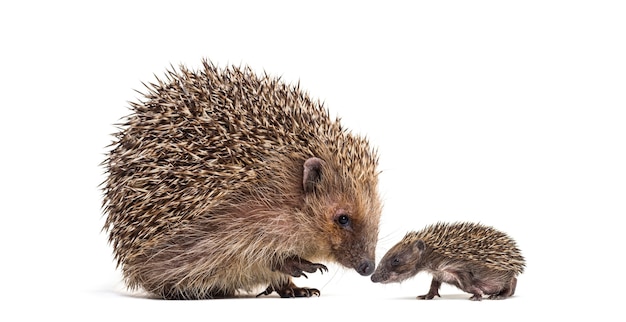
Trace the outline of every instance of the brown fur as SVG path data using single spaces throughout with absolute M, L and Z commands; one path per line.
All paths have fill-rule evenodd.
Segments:
M 525 261 L 513 239 L 494 228 L 474 223 L 437 223 L 417 232 L 410 232 L 385 254 L 371 278 L 373 282 L 389 283 L 404 281 L 422 271 L 430 272 L 434 276 L 428 294 L 419 296 L 420 299 L 431 299 L 439 295 L 438 291 L 441 283 L 448 283 L 472 294 L 471 300 L 481 300 L 484 295 L 488 295 L 490 299 L 502 299 L 513 295 L 517 284 L 517 275 L 523 273 Z
M 193 71 L 181 66 L 179 71 L 169 71 L 165 79 L 149 85 L 144 101 L 131 103 L 132 112 L 120 129 L 108 158 L 104 163 L 108 176 L 104 184 L 104 208 L 107 215 L 105 227 L 128 286 L 132 289 L 141 288 L 160 297 L 191 299 L 236 296 L 240 291 L 248 292 L 260 287 L 269 287 L 263 295 L 275 291 L 285 297 L 319 295 L 319 290 L 295 287 L 290 278 L 326 268 L 310 261 L 334 261 L 368 276 L 373 270 L 381 205 L 377 190 L 377 156 L 364 138 L 353 135 L 342 128 L 338 120 L 332 121 L 320 102 L 314 102 L 296 86 L 290 86 L 267 75 L 257 76 L 248 68 L 219 68 L 204 60 L 202 70 Z M 349 225 L 341 225 L 338 220 L 343 213 L 349 216 Z

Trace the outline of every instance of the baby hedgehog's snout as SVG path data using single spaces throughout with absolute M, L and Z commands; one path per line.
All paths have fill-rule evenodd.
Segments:
M 371 277 L 371 281 L 375 283 L 381 283 L 385 280 L 382 274 L 380 273 L 374 273 Z

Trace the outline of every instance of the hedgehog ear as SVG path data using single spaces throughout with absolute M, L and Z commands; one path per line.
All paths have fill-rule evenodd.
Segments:
M 311 157 L 304 162 L 303 181 L 303 186 L 305 193 L 309 193 L 313 192 L 316 184 L 321 180 L 322 172 L 322 167 L 325 163 L 322 159 L 315 157 Z
M 420 253 L 424 251 L 426 247 L 426 246 L 423 240 L 422 239 L 418 239 L 415 243 L 416 248 L 417 248 Z

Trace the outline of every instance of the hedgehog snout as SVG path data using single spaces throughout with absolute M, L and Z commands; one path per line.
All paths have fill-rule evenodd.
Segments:
M 371 281 L 375 283 L 377 283 L 381 282 L 385 280 L 385 278 L 383 278 L 383 274 L 376 272 L 378 273 L 374 273 L 371 277 Z
M 358 269 L 356 269 L 359 274 L 363 276 L 367 276 L 371 275 L 374 271 L 375 267 L 375 265 L 374 261 L 368 260 L 364 260 L 366 261 L 361 262 L 357 268 Z

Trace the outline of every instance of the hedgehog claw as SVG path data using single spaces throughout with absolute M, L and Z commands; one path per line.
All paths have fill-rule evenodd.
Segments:
M 431 282 L 431 285 L 428 293 L 427 294 L 418 296 L 417 299 L 426 300 L 430 300 L 434 298 L 435 296 L 440 297 L 441 297 L 439 293 L 439 289 L 441 285 L 441 281 L 437 280 L 438 279 L 433 278 Z
M 279 266 L 271 268 L 274 271 L 279 271 L 293 277 L 302 277 L 309 278 L 305 273 L 314 273 L 319 270 L 323 274 L 324 272 L 328 272 L 328 268 L 325 265 L 317 263 L 313 263 L 298 257 L 293 256 L 288 258 Z
M 473 294 L 469 299 L 472 301 L 482 301 L 482 295 L 480 294 Z
M 417 299 L 424 300 L 432 300 L 435 296 L 440 297 L 442 297 L 437 293 L 433 294 L 429 293 L 428 294 L 417 296 Z
M 256 297 L 265 296 L 270 294 L 274 292 L 274 290 L 272 286 L 270 286 L 267 288 L 262 292 L 256 295 Z
M 258 294 L 256 297 L 264 296 L 265 295 L 269 295 L 275 292 L 282 298 L 310 297 L 315 296 L 320 297 L 320 290 L 313 288 L 302 288 L 295 286 L 291 281 L 281 287 L 277 288 L 271 285 L 264 291 Z

